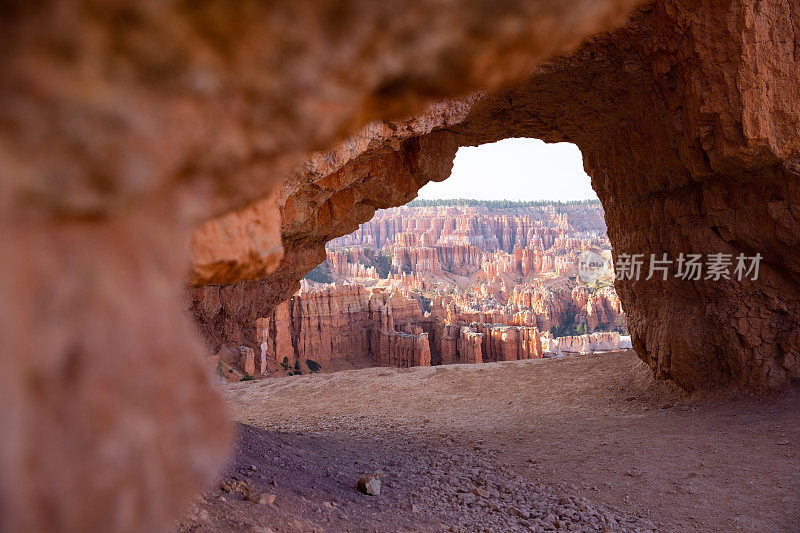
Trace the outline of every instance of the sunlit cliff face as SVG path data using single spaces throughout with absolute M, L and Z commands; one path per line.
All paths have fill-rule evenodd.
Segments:
M 625 324 L 621 303 L 610 283 L 583 285 L 576 268 L 579 256 L 598 246 L 609 252 L 600 202 L 564 204 L 548 203 L 511 206 L 495 203 L 450 201 L 431 206 L 410 205 L 381 211 L 351 234 L 329 241 L 325 260 L 302 279 L 301 289 L 266 315 L 237 327 L 210 330 L 211 363 L 218 375 L 230 381 L 374 366 L 423 366 L 464 362 L 514 361 L 573 351 L 583 353 L 631 346 L 619 338 Z M 577 341 L 571 336 L 588 336 Z

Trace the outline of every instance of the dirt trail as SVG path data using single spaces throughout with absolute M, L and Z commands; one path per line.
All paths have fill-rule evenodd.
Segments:
M 800 524 L 800 390 L 754 398 L 690 398 L 663 382 L 653 383 L 646 368 L 631 351 L 560 359 L 399 369 L 379 368 L 241 383 L 226 386 L 234 419 L 243 424 L 235 457 L 221 481 L 239 483 L 239 490 L 212 488 L 183 518 L 178 528 L 188 531 L 225 530 L 253 531 L 336 530 L 370 531 L 423 530 L 514 530 L 556 528 L 572 530 L 621 529 L 626 530 L 797 531 Z M 360 474 L 379 473 L 384 483 L 381 496 L 363 496 L 353 488 Z M 241 500 L 245 492 L 275 494 L 275 503 L 260 504 Z

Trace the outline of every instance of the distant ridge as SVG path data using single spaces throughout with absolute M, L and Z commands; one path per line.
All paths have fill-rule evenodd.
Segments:
M 499 200 L 487 200 L 467 199 L 461 198 L 459 199 L 416 199 L 405 205 L 411 207 L 463 206 L 480 207 L 485 207 L 493 209 L 505 208 L 539 207 L 546 206 L 593 205 L 600 205 L 600 201 L 596 199 L 579 200 L 562 202 L 562 201 L 543 200 L 525 201 Z

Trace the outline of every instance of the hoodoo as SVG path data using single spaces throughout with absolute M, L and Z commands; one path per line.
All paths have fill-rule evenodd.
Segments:
M 242 300 L 224 296 L 227 286 L 213 286 L 191 290 L 190 295 L 215 365 L 222 360 L 234 367 L 219 373 L 230 380 L 255 375 L 244 368 L 245 360 L 237 355 L 244 346 L 263 352 L 266 365 L 257 377 L 295 374 L 308 358 L 325 371 L 347 368 L 391 364 L 375 335 L 416 334 L 420 327 L 426 336 L 415 341 L 423 351 L 430 351 L 433 365 L 444 361 L 440 344 L 445 329 L 476 323 L 484 334 L 483 361 L 498 360 L 491 354 L 508 351 L 508 361 L 542 356 L 543 341 L 538 331 L 561 335 L 624 330 L 625 320 L 619 299 L 606 279 L 604 286 L 583 286 L 576 278 L 576 261 L 580 254 L 595 247 L 609 247 L 600 202 L 581 202 L 570 205 L 546 204 L 499 209 L 467 206 L 405 207 L 379 211 L 373 219 L 350 234 L 328 242 L 325 261 L 304 279 L 298 292 L 261 317 L 257 306 L 242 306 Z M 508 335 L 490 335 L 483 330 L 509 325 Z M 490 347 L 489 341 L 509 344 L 510 348 Z M 409 361 L 428 361 L 427 357 L 415 355 Z M 392 319 L 386 325 L 379 319 L 385 314 Z M 518 348 L 521 339 L 526 348 Z

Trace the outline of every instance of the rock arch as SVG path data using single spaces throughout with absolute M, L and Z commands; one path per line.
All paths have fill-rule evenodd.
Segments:
M 5 409 L 0 436 L 0 530 L 153 529 L 168 520 L 223 460 L 227 439 L 224 409 L 200 362 L 204 349 L 184 317 L 188 304 L 212 345 L 218 328 L 232 332 L 286 296 L 320 257 L 325 240 L 350 231 L 376 208 L 404 203 L 428 180 L 445 178 L 457 146 L 522 135 L 578 143 L 608 216 L 610 235 L 617 251 L 656 252 L 744 250 L 764 254 L 763 282 L 757 284 L 619 284 L 639 353 L 659 375 L 690 388 L 730 382 L 752 387 L 777 386 L 798 376 L 798 185 L 800 145 L 797 40 L 800 11 L 793 2 L 659 0 L 640 9 L 620 29 L 591 37 L 574 50 L 583 37 L 624 22 L 637 1 L 627 0 L 552 2 L 415 2 L 411 7 L 371 1 L 275 2 L 205 0 L 197 3 L 54 0 L 36 4 L 12 0 L 0 8 L 0 229 L 4 250 L 0 257 L 0 399 Z M 195 287 L 183 303 L 178 290 L 188 280 Z
M 798 334 L 800 303 L 793 295 L 800 274 L 796 260 L 800 234 L 798 223 L 798 87 L 800 70 L 791 39 L 797 20 L 786 6 L 770 11 L 758 6 L 732 6 L 660 3 L 640 10 L 624 28 L 590 39 L 573 53 L 546 62 L 529 78 L 508 88 L 433 105 L 417 118 L 374 125 L 352 140 L 318 156 L 290 178 L 277 195 L 285 254 L 278 270 L 261 280 L 195 289 L 194 312 L 213 348 L 230 333 L 236 342 L 247 342 L 247 324 L 292 292 L 295 282 L 322 259 L 324 243 L 369 219 L 376 208 L 400 205 L 412 199 L 424 182 L 446 178 L 457 146 L 482 144 L 510 137 L 536 137 L 550 142 L 571 141 L 582 149 L 586 169 L 605 208 L 611 241 L 618 253 L 679 257 L 680 253 L 763 255 L 759 281 L 661 280 L 617 282 L 637 352 L 652 368 L 656 377 L 673 379 L 687 389 L 734 384 L 752 388 L 778 386 L 800 377 Z M 207 301 L 222 303 L 209 313 Z M 273 209 L 267 202 L 258 211 Z

